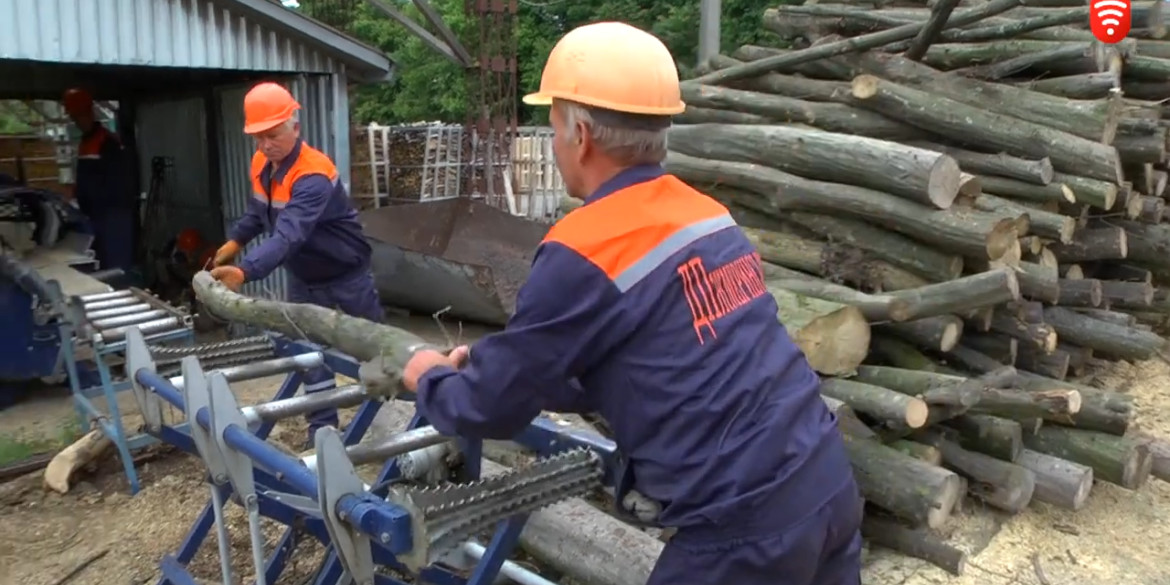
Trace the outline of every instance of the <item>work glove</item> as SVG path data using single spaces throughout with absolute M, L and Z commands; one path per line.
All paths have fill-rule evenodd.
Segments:
M 220 267 L 230 263 L 234 260 L 239 253 L 241 248 L 239 244 L 232 240 L 230 240 L 225 243 L 216 251 L 213 262 L 214 267 Z
M 245 275 L 242 269 L 236 266 L 220 266 L 213 268 L 210 272 L 211 276 L 233 292 L 237 292 L 245 282 Z

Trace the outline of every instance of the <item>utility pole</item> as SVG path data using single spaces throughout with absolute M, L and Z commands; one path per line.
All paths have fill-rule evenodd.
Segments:
M 700 0 L 700 13 L 698 63 L 703 63 L 720 52 L 721 42 L 720 38 L 721 18 L 721 0 Z

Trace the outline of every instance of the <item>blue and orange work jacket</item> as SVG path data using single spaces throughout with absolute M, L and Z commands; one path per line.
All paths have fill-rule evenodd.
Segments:
M 504 331 L 478 341 L 464 369 L 434 368 L 421 378 L 417 398 L 418 411 L 443 434 L 504 439 L 514 436 L 542 410 L 601 413 L 610 425 L 640 493 L 663 504 L 661 525 L 750 531 L 754 525 L 776 531 L 816 510 L 853 480 L 833 417 L 819 397 L 819 379 L 777 318 L 778 306 L 764 285 L 760 257 L 723 206 L 655 166 L 639 166 L 618 174 L 551 229 L 536 253 L 530 276 L 519 292 L 515 312 Z
M 254 155 L 251 166 L 252 194 L 245 213 L 232 227 L 227 237 L 243 246 L 262 233 L 270 235 L 238 264 L 249 282 L 262 279 L 283 264 L 292 276 L 306 284 L 324 284 L 345 279 L 370 269 L 371 247 L 365 238 L 335 165 L 325 154 L 299 140 L 290 153 L 276 168 L 259 151 Z
M 131 213 L 137 203 L 124 148 L 118 136 L 96 121 L 93 127 L 83 135 L 78 147 L 75 182 L 73 193 L 79 209 L 88 217 L 95 218 L 107 213 Z

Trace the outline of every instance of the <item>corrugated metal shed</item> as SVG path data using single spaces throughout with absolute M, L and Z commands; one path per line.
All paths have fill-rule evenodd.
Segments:
M 0 3 L 0 58 L 83 64 L 175 67 L 239 70 L 328 73 L 345 71 L 369 78 L 390 75 L 394 66 L 384 54 L 309 18 L 266 0 L 5 0 Z

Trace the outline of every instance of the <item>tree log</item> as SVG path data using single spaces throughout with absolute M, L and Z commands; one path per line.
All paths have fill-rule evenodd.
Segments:
M 1059 279 L 1060 293 L 1058 299 L 1058 304 L 1069 307 L 1096 307 L 1101 305 L 1103 295 L 1100 281 L 1093 279 L 1083 279 L 1079 280 L 1067 279 Z
M 892 140 L 903 140 L 923 137 L 923 130 L 884 117 L 879 114 L 838 103 L 812 102 L 789 97 L 706 85 L 684 84 L 682 86 L 682 97 L 690 110 L 691 106 L 762 116 L 776 123 L 805 124 L 825 131 Z
M 827 180 L 876 189 L 919 203 L 943 209 L 949 208 L 958 193 L 960 172 L 958 162 L 945 154 L 877 139 L 793 126 L 756 126 L 694 125 L 671 129 L 669 137 L 670 148 L 680 153 L 712 159 L 762 164 L 812 179 Z M 755 97 L 777 100 L 788 99 L 764 94 L 748 94 Z
M 1057 349 L 1050 353 L 1046 353 L 1038 348 L 1020 345 L 1015 366 L 1020 369 L 1060 380 L 1067 378 L 1072 358 L 1068 352 Z
M 972 413 L 989 415 L 1011 420 L 1022 421 L 1038 418 L 1046 420 L 1064 420 L 1080 411 L 1082 400 L 1080 393 L 1073 389 L 1059 389 L 1037 392 L 1028 392 L 988 388 L 983 391 L 978 402 L 971 409 Z
M 1139 440 L 1143 441 L 1150 454 L 1152 461 L 1151 474 L 1155 477 L 1164 481 L 1170 482 L 1170 442 L 1163 440 L 1147 436 L 1142 436 Z
M 1141 282 L 1101 281 L 1103 302 L 1107 302 L 1111 308 L 1123 310 L 1133 310 L 1137 311 L 1146 310 L 1152 305 L 1156 291 L 1152 284 Z
M 942 465 L 942 454 L 936 447 L 922 443 L 906 440 L 897 440 L 887 444 L 887 446 L 898 451 L 932 465 Z
M 1102 99 L 1108 96 L 1113 89 L 1121 87 L 1121 77 L 1118 71 L 1106 71 L 1040 79 L 1031 81 L 1016 82 L 1015 85 L 1029 90 L 1071 99 L 1086 100 Z
M 939 315 L 910 321 L 880 325 L 876 326 L 878 331 L 911 341 L 916 345 L 943 352 L 948 351 L 956 345 L 962 336 L 963 326 L 963 320 L 953 315 Z
M 968 348 L 983 354 L 994 360 L 999 365 L 1014 365 L 1018 355 L 1018 340 L 998 334 L 986 334 L 968 333 L 959 346 L 967 346 Z
M 849 86 L 846 82 L 811 79 L 797 75 L 787 75 L 775 73 L 767 73 L 760 76 L 741 80 L 731 83 L 731 87 L 755 92 L 768 93 L 799 99 L 820 102 L 832 102 L 839 101 L 841 96 L 849 95 Z M 715 55 L 705 64 L 712 70 L 725 69 L 734 66 L 741 65 L 745 62 L 729 56 Z
M 991 326 L 991 331 L 1004 334 L 1021 341 L 1023 346 L 1028 346 L 1038 349 L 1046 354 L 1055 351 L 1057 342 L 1057 334 L 1047 323 L 1028 323 L 1002 310 L 997 310 L 993 315 Z
M 982 453 L 1004 461 L 1014 462 L 1023 448 L 1023 430 L 1019 422 L 986 415 L 968 414 L 948 421 L 945 425 L 958 433 L 958 443 L 965 449 Z
M 1011 195 L 990 188 L 985 178 L 990 175 L 997 179 L 1004 178 L 1039 186 L 1045 186 L 1051 183 L 1055 173 L 1050 160 L 1046 158 L 1031 160 L 1012 156 L 1004 153 L 988 154 L 922 141 L 912 141 L 911 145 L 948 154 L 957 161 L 963 171 L 984 176 L 982 186 L 985 191 L 1006 195 Z M 848 91 L 847 85 L 844 91 Z
M 885 295 L 871 295 L 859 292 L 848 287 L 832 283 L 780 266 L 765 262 L 765 275 L 768 286 L 772 286 L 793 292 L 800 295 L 858 307 L 870 322 L 879 321 L 905 321 L 909 314 L 909 307 L 905 302 Z
M 930 528 L 939 528 L 945 523 L 957 499 L 961 497 L 959 476 L 950 471 L 921 461 L 871 440 L 863 440 L 844 436 L 846 447 L 859 487 L 866 501 L 915 525 L 924 525 Z
M 984 192 L 1006 197 L 1042 203 L 1047 203 L 1053 201 L 1075 203 L 1076 199 L 1072 189 L 1062 183 L 1050 182 L 1044 185 L 1038 185 L 1010 178 L 991 176 L 980 176 L 981 186 Z
M 1032 450 L 1093 468 L 1095 478 L 1133 490 L 1137 489 L 1145 483 L 1151 470 L 1152 462 L 1148 447 L 1139 441 L 1091 431 L 1055 426 L 1045 426 L 1035 434 L 1024 437 L 1026 446 Z
M 1064 172 L 1078 172 L 1091 178 L 1121 182 L 1122 178 L 1120 156 L 1115 148 L 1036 123 L 1012 119 L 954 100 L 880 79 L 870 75 L 863 75 L 853 79 L 852 94 L 860 105 L 887 116 L 938 134 L 962 136 L 964 141 L 979 147 L 1030 158 L 1050 158 L 1056 170 Z
M 1045 320 L 1056 330 L 1058 335 L 1067 342 L 1090 348 L 1097 352 L 1130 360 L 1142 360 L 1157 357 L 1170 360 L 1170 343 L 1157 334 L 1130 328 L 1122 327 L 1093 318 L 1062 307 L 1046 307 L 1045 312 Z
M 779 308 L 778 317 L 785 326 L 793 340 L 805 355 L 810 365 L 818 372 L 828 375 L 836 375 L 851 372 L 863 361 L 868 351 L 870 336 L 870 328 L 862 312 L 856 307 L 800 295 L 783 289 L 768 287 Z
M 796 211 L 784 215 L 788 220 L 833 242 L 840 242 L 871 253 L 883 260 L 933 282 L 947 281 L 957 278 L 962 274 L 963 261 L 961 256 L 942 252 L 912 239 L 856 220 L 828 215 Z
M 969 451 L 933 432 L 927 431 L 921 433 L 919 438 L 939 449 L 943 456 L 944 466 L 970 479 L 969 493 L 987 504 L 1014 514 L 1023 511 L 1031 500 L 1035 487 L 1036 479 L 1032 472 L 1020 466 L 976 452 Z
M 1054 244 L 1050 248 L 1060 263 L 1069 263 L 1099 260 L 1108 260 L 1125 259 L 1128 255 L 1128 236 L 1123 228 L 1098 228 L 1079 230 L 1070 243 Z
M 878 336 L 871 345 L 870 357 L 882 364 L 904 369 L 930 371 L 944 373 L 958 373 L 928 357 L 911 344 L 901 339 L 889 336 Z
M 1015 224 L 978 211 L 962 209 L 935 210 L 885 193 L 855 186 L 808 180 L 760 165 L 703 159 L 670 151 L 665 164 L 671 173 L 693 184 L 706 185 L 723 183 L 751 191 L 763 197 L 742 203 L 760 212 L 783 217 L 783 212 L 795 210 L 848 215 L 866 220 L 920 240 L 938 245 L 970 257 L 997 260 L 1019 256 L 1019 247 Z
M 1073 235 L 1076 228 L 1076 219 L 1059 214 L 1025 206 L 1008 199 L 989 194 L 982 194 L 972 199 L 972 204 L 975 208 L 1007 218 L 1025 216 L 1029 218 L 1029 232 L 1064 243 L 1073 242 Z
M 1045 503 L 1064 509 L 1076 511 L 1082 509 L 1091 492 L 1093 481 L 1093 470 L 1089 467 L 1024 448 L 1015 463 L 1033 472 L 1036 479 L 1033 500 Z
M 821 393 L 845 403 L 854 411 L 881 421 L 889 421 L 905 425 L 911 428 L 918 428 L 925 424 L 928 412 L 927 406 L 922 400 L 879 386 L 841 379 L 824 379 L 821 385 Z
M 946 282 L 889 293 L 891 297 L 904 300 L 910 305 L 911 319 L 955 313 L 960 313 L 977 308 L 995 305 L 1020 299 L 1020 287 L 1016 273 L 1008 267 L 967 276 Z
M 896 290 L 923 286 L 927 283 L 921 278 L 879 260 L 858 259 L 846 266 L 834 261 L 834 256 L 838 249 L 831 244 L 802 237 L 789 231 L 771 231 L 744 227 L 743 232 L 756 247 L 763 260 L 795 270 L 816 274 L 834 281 L 847 281 L 864 287 Z
M 962 576 L 966 561 L 966 553 L 952 546 L 927 530 L 910 528 L 899 524 L 892 520 L 870 514 L 866 514 L 862 522 L 861 532 L 863 537 L 871 543 L 932 564 L 956 576 Z
M 44 471 L 44 485 L 57 493 L 66 494 L 71 488 L 70 482 L 74 473 L 95 460 L 109 450 L 113 443 L 99 428 L 89 432 L 53 456 Z
M 776 120 L 763 116 L 753 114 L 692 106 L 688 104 L 685 112 L 673 117 L 672 122 L 677 125 L 700 124 L 733 124 L 766 125 L 776 124 Z
M 1019 266 L 1020 271 L 1017 275 L 1020 285 L 1021 293 L 1031 299 L 1052 303 L 1057 302 L 1060 297 L 1060 280 L 1056 269 L 1029 262 L 1021 262 Z

